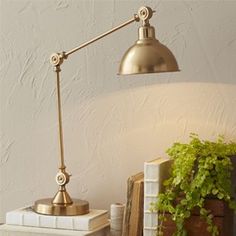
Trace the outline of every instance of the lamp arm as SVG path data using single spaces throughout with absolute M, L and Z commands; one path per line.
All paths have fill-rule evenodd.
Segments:
M 53 66 L 58 66 L 62 64 L 64 60 L 68 58 L 68 56 L 81 49 L 91 44 L 96 41 L 97 41 L 114 32 L 136 21 L 138 22 L 140 19 L 141 18 L 137 15 L 139 14 L 134 14 L 133 18 L 108 31 L 88 41 L 73 49 L 67 52 L 57 53 L 53 53 L 50 58 L 50 61 Z
M 50 58 L 50 61 L 53 66 L 59 66 L 63 63 L 64 59 L 67 59 L 69 55 L 70 55 L 79 50 L 108 35 L 132 23 L 136 21 L 137 22 L 141 20 L 143 25 L 149 25 L 149 20 L 152 16 L 155 11 L 153 10 L 149 7 L 144 6 L 139 9 L 137 14 L 134 14 L 133 18 L 131 18 L 131 19 L 108 31 L 90 40 L 71 50 L 67 52 L 55 53 L 52 54 Z
M 61 156 L 60 165 L 60 169 L 65 169 L 64 158 L 64 152 L 63 137 L 62 120 L 61 102 L 60 82 L 60 73 L 61 71 L 60 66 L 56 66 L 54 69 L 54 70 L 56 73 L 56 81 L 57 87 L 56 85 L 57 91 L 58 115 L 59 136 L 60 150 L 60 158 Z
M 81 45 L 71 50 L 66 53 L 65 54 L 66 57 L 75 52 L 98 40 L 118 30 L 126 26 L 127 25 L 128 25 L 135 21 L 139 21 L 139 18 L 137 14 L 135 14 L 133 18 L 108 31 L 92 39 L 85 43 L 84 43 Z

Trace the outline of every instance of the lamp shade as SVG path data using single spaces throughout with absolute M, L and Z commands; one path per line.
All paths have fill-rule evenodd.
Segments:
M 158 41 L 155 37 L 155 31 L 154 27 L 150 26 L 143 26 L 139 28 L 139 38 L 134 45 L 127 50 L 122 59 L 120 65 L 118 74 L 123 75 L 149 73 L 172 72 L 179 71 L 178 65 L 176 60 L 174 56 L 170 50 L 165 46 Z

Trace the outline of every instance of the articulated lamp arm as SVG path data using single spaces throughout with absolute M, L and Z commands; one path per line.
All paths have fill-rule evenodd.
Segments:
M 137 22 L 139 22 L 141 20 L 143 21 L 143 25 L 149 25 L 149 20 L 152 16 L 155 11 L 154 11 L 149 7 L 141 7 L 138 12 L 138 14 L 134 14 L 133 18 L 114 28 L 86 42 L 79 46 L 67 52 L 55 53 L 52 54 L 50 58 L 50 61 L 53 66 L 60 66 L 63 62 L 64 60 L 68 58 L 68 56 L 81 49 L 91 44 L 96 41 L 97 41 L 106 36 L 130 24 L 136 21 Z
M 64 60 L 68 58 L 68 56 L 81 49 L 106 36 L 118 30 L 135 21 L 139 21 L 140 19 L 138 15 L 136 13 L 133 18 L 122 24 L 100 35 L 92 39 L 87 42 L 86 42 L 79 46 L 67 52 L 57 53 L 53 53 L 50 58 L 50 61 L 53 66 L 58 66 L 62 64 Z

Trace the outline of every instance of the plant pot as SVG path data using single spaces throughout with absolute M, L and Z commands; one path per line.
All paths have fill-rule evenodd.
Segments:
M 219 232 L 219 236 L 233 236 L 233 210 L 229 209 L 226 203 L 223 201 L 216 199 L 207 199 L 205 205 L 206 210 L 210 210 L 213 215 L 213 220 L 214 224 L 218 227 Z M 207 226 L 206 222 L 202 219 L 200 217 L 199 210 L 200 209 L 196 208 L 192 211 L 191 217 L 186 220 L 185 227 L 188 233 L 188 236 L 211 236 L 211 235 L 207 230 Z M 171 215 L 167 213 L 165 215 L 167 219 L 168 220 L 163 223 L 164 228 L 163 229 L 164 236 L 172 236 L 176 229 L 175 222 L 172 221 L 171 216 Z

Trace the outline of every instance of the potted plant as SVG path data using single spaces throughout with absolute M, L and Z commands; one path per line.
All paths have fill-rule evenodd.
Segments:
M 236 143 L 232 142 L 228 143 L 225 142 L 223 137 L 219 136 L 216 142 L 200 140 L 197 134 L 190 134 L 190 142 L 186 144 L 180 143 L 175 143 L 166 152 L 173 161 L 169 179 L 164 181 L 165 191 L 159 194 L 156 202 L 152 204 L 152 208 L 159 212 L 159 216 L 158 235 L 163 235 L 163 223 L 166 219 L 165 214 L 167 212 L 171 214 L 171 217 L 176 226 L 175 236 L 183 236 L 188 235 L 185 226 L 185 221 L 190 217 L 192 212 L 198 208 L 200 217 L 206 221 L 207 227 L 207 231 L 213 236 L 220 235 L 217 227 L 213 221 L 213 216 L 212 212 L 205 208 L 205 203 L 208 198 L 215 198 L 226 202 L 229 207 L 235 210 L 236 208 L 236 203 L 233 198 L 232 193 L 232 189 L 231 174 L 233 167 L 231 159 L 236 153 Z

